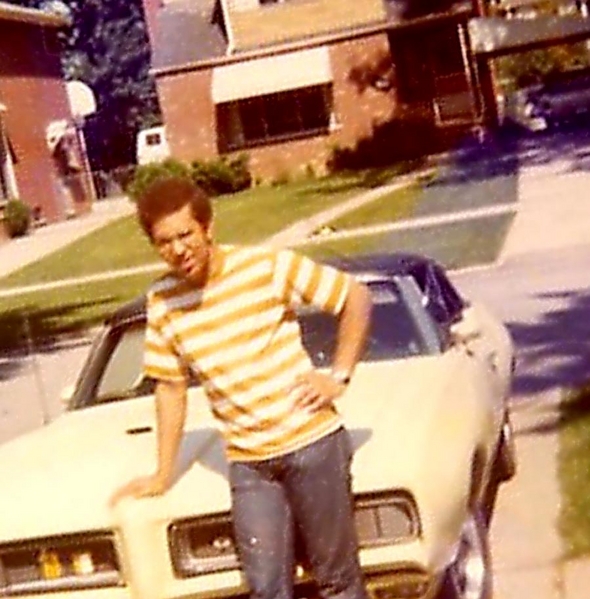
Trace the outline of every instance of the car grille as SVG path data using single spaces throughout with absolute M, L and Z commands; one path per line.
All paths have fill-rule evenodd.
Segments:
M 177 576 L 183 578 L 216 572 L 238 569 L 239 565 L 232 527 L 230 513 L 224 513 L 205 517 L 184 519 L 173 523 L 168 530 L 168 536 L 172 562 Z M 355 497 L 355 521 L 360 549 L 407 542 L 420 536 L 420 525 L 416 506 L 410 494 L 405 492 L 386 492 Z
M 118 561 L 112 533 L 106 532 L 91 533 L 48 537 L 0 545 L 0 596 L 69 590 L 119 586 L 124 584 Z

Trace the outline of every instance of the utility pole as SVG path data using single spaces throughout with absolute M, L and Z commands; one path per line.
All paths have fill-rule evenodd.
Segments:
M 37 391 L 41 413 L 42 423 L 45 427 L 50 421 L 50 417 L 47 404 L 47 397 L 36 350 L 29 318 L 27 314 L 23 313 L 24 328 L 26 340 L 28 357 L 35 386 Z

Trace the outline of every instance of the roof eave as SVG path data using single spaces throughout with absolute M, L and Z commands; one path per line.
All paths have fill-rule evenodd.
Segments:
M 41 26 L 54 27 L 66 27 L 71 25 L 71 19 L 65 16 L 53 14 L 36 9 L 21 7 L 4 2 L 0 2 L 0 20 L 4 20 L 13 21 Z
M 272 55 L 283 52 L 295 51 L 310 47 L 382 33 L 394 30 L 417 29 L 434 23 L 451 19 L 463 20 L 474 14 L 472 9 L 464 9 L 453 12 L 439 13 L 413 19 L 403 22 L 393 19 L 385 19 L 352 29 L 310 36 L 293 41 L 285 41 L 208 59 L 184 64 L 150 69 L 150 74 L 156 78 L 168 75 L 174 75 L 184 72 L 209 68 L 235 62 Z

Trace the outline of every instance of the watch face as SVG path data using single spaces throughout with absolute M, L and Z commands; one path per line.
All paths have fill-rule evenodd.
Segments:
M 348 385 L 350 381 L 351 376 L 345 373 L 334 372 L 332 375 L 334 379 L 335 380 L 339 383 L 344 385 Z

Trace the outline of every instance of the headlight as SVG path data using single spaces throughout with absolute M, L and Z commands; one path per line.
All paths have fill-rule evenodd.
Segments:
M 100 533 L 80 534 L 36 539 L 0 545 L 0 596 L 117 586 L 123 583 L 111 532 Z
M 239 568 L 238 559 L 233 534 L 233 528 L 229 514 L 180 521 L 172 524 L 169 528 L 168 534 L 172 560 L 176 574 L 181 577 L 189 577 L 209 573 L 230 570 Z
M 233 533 L 231 515 L 227 513 L 200 518 L 193 518 L 175 522 L 169 527 L 168 534 L 172 562 L 176 575 L 183 578 L 236 569 L 240 568 Z M 355 501 L 355 521 L 360 547 L 365 548 L 404 542 L 420 536 L 420 525 L 415 503 L 407 492 L 388 492 L 357 497 Z
M 360 548 L 406 542 L 420 535 L 420 525 L 416 505 L 409 493 L 401 491 L 397 492 L 387 492 L 358 497 L 355 504 L 355 519 Z

